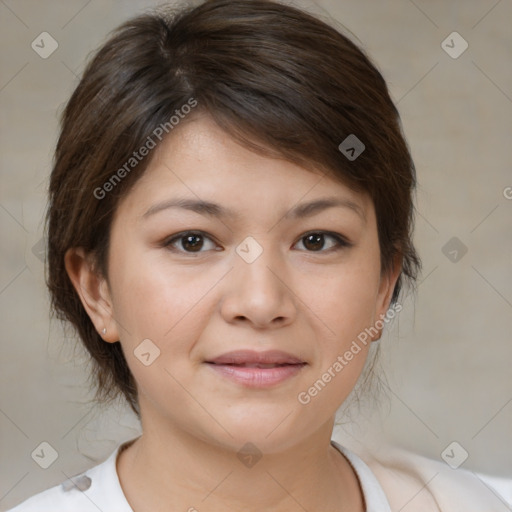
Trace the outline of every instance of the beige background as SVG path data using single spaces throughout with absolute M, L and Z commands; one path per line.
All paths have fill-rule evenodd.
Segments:
M 512 44 L 510 0 L 319 0 L 299 4 L 353 33 L 381 69 L 398 104 L 419 175 L 418 212 L 415 240 L 425 266 L 415 302 L 409 296 L 399 317 L 381 340 L 383 366 L 389 387 L 379 412 L 371 401 L 363 404 L 361 413 L 351 411 L 355 424 L 336 430 L 337 438 L 351 446 L 391 443 L 439 460 L 441 452 L 455 440 L 470 454 L 462 467 L 490 474 L 512 477 L 512 334 L 512 183 L 511 160 L 512 106 Z M 138 423 L 124 406 L 104 412 L 88 403 L 86 360 L 55 321 L 50 327 L 42 261 L 36 247 L 41 238 L 47 181 L 58 130 L 57 117 L 77 82 L 86 56 L 125 18 L 157 3 L 143 0 L 66 0 L 5 0 L 0 3 L 1 76 L 0 80 L 1 144 L 0 226 L 2 241 L 0 288 L 2 339 L 0 365 L 0 510 L 6 510 L 21 500 L 101 461 L 122 441 L 138 434 Z M 55 463 L 45 471 L 32 460 L 31 453 L 45 440 L 60 454 Z M 60 46 L 51 56 L 43 60 L 31 47 L 31 42 L 43 31 L 49 32 Z M 440 45 L 451 32 L 457 31 L 470 46 L 457 60 L 449 56 Z M 453 236 L 468 248 L 459 262 L 451 262 L 442 249 Z

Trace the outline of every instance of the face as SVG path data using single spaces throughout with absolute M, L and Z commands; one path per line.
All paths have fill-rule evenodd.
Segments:
M 263 157 L 238 145 L 206 116 L 180 126 L 157 150 L 147 171 L 121 202 L 113 219 L 108 267 L 110 282 L 102 281 L 85 305 L 99 332 L 107 326 L 106 341 L 120 341 L 138 388 L 143 424 L 179 430 L 215 444 L 238 449 L 250 439 L 263 451 L 269 452 L 299 443 L 331 423 L 335 413 L 353 388 L 364 365 L 370 344 L 358 343 L 359 351 L 344 358 L 362 332 L 386 312 L 397 275 L 380 274 L 380 258 L 375 213 L 370 199 L 321 174 L 285 161 Z

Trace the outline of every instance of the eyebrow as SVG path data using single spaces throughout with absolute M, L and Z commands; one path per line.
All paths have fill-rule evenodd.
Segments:
M 185 209 L 206 216 L 218 218 L 226 218 L 240 219 L 240 214 L 231 209 L 212 202 L 201 200 L 185 198 L 174 198 L 156 204 L 152 206 L 143 214 L 142 218 L 147 218 L 155 214 L 164 210 L 175 208 Z M 326 197 L 297 205 L 286 213 L 282 218 L 289 219 L 300 219 L 313 216 L 327 209 L 336 207 L 347 208 L 353 211 L 366 223 L 366 216 L 362 207 L 358 204 L 346 198 L 330 197 Z

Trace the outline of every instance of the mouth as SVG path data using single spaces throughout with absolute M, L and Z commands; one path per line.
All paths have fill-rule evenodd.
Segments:
M 276 364 L 270 363 L 266 364 L 262 363 L 238 363 L 240 364 L 230 363 L 207 362 L 208 364 L 221 365 L 236 367 L 245 368 L 254 368 L 267 369 L 287 366 L 296 365 L 302 365 L 307 363 L 284 363 L 280 364 L 274 363 Z
M 298 374 L 308 363 L 295 356 L 279 351 L 268 351 L 264 352 L 246 351 L 240 351 L 227 353 L 213 359 L 204 362 L 222 377 L 245 387 L 254 388 L 266 388 L 274 386 L 281 383 Z
M 301 364 L 307 364 L 303 360 L 291 354 L 282 351 L 272 350 L 262 352 L 258 352 L 249 350 L 240 350 L 223 354 L 205 362 L 212 364 L 240 366 L 248 366 L 270 367 Z

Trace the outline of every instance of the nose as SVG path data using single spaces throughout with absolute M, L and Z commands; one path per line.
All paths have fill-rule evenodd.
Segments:
M 293 290 L 292 275 L 290 269 L 286 267 L 286 262 L 273 251 L 262 246 L 263 251 L 255 260 L 245 259 L 237 253 L 234 254 L 234 267 L 228 275 L 221 307 L 221 314 L 228 323 L 247 323 L 257 329 L 271 329 L 285 326 L 293 322 L 296 316 L 298 299 Z

